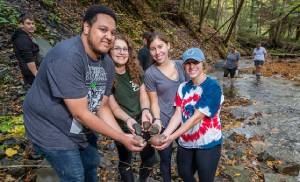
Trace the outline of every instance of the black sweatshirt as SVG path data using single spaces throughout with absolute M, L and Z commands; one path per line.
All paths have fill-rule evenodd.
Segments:
M 19 28 L 17 29 L 16 29 L 12 36 L 11 40 L 12 40 L 14 50 L 16 58 L 17 58 L 24 80 L 25 83 L 32 84 L 33 80 L 34 80 L 34 76 L 28 68 L 27 63 L 34 62 L 36 63 L 36 66 L 38 66 L 38 61 L 37 57 L 39 50 L 39 49 L 38 45 L 33 42 L 31 37 L 25 31 L 20 28 Z

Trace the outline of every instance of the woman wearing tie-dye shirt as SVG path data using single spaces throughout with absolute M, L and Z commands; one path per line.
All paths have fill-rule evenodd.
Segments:
M 185 72 L 190 76 L 191 80 L 180 85 L 178 89 L 175 101 L 176 110 L 170 121 L 169 125 L 163 133 L 166 137 L 166 139 L 162 141 L 162 145 L 155 147 L 159 150 L 163 149 L 169 145 L 174 140 L 178 137 L 177 163 L 179 176 L 185 181 L 191 182 L 195 181 L 194 174 L 197 170 L 199 178 L 199 181 L 208 182 L 213 182 L 219 159 L 220 159 L 221 151 L 222 136 L 220 118 L 220 111 L 221 105 L 224 99 L 221 89 L 217 81 L 207 76 L 205 73 L 206 68 L 205 57 L 200 48 L 191 48 L 184 52 L 183 57 Z

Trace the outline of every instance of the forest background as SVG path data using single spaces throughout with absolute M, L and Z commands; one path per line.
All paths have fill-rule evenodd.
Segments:
M 110 0 L 0 0 L 0 101 L 0 159 L 1 163 L 0 172 L 0 180 L 13 181 L 17 179 L 25 179 L 29 181 L 33 179 L 35 174 L 32 170 L 41 167 L 34 162 L 26 167 L 27 158 L 25 149 L 27 142 L 24 138 L 24 127 L 22 121 L 22 109 L 21 104 L 25 96 L 25 92 L 22 87 L 22 80 L 17 61 L 14 56 L 10 39 L 11 34 L 18 25 L 18 18 L 22 12 L 30 12 L 34 14 L 37 29 L 36 35 L 46 40 L 53 46 L 58 42 L 80 33 L 82 16 L 87 7 L 93 4 L 102 4 L 110 7 L 117 13 L 118 21 L 118 31 L 127 35 L 131 40 L 136 51 L 142 47 L 141 34 L 146 31 L 160 31 L 166 34 L 171 40 L 171 54 L 174 59 L 179 59 L 183 51 L 189 47 L 200 47 L 205 53 L 208 61 L 211 65 L 226 57 L 229 46 L 235 46 L 245 58 L 250 57 L 253 49 L 259 41 L 267 48 L 269 55 L 268 60 L 289 59 L 298 60 L 300 53 L 300 0 L 120 0 L 116 1 Z M 234 172 L 228 175 L 225 171 L 227 165 L 236 165 L 236 159 L 230 159 L 224 153 L 221 165 L 218 170 L 218 175 L 222 179 L 233 179 L 241 176 L 241 172 Z M 260 169 L 252 167 L 251 180 L 263 180 L 263 175 Z M 228 120 L 224 128 L 231 128 L 237 120 L 231 120 L 227 112 L 222 116 Z M 286 75 L 289 79 L 294 78 L 288 70 L 282 70 L 282 66 L 288 66 L 279 62 L 279 68 L 275 72 L 287 71 L 281 74 Z M 243 105 L 249 101 L 241 100 L 235 101 L 227 101 L 226 105 Z M 299 74 L 299 61 L 294 61 L 293 66 L 298 68 L 294 74 Z M 101 176 L 104 178 L 110 176 L 108 171 L 102 170 Z M 265 164 L 272 169 L 278 161 Z M 249 155 L 245 158 L 256 160 L 255 156 Z M 101 144 L 111 144 L 110 140 L 106 140 Z M 177 179 L 175 171 L 173 177 Z M 240 139 L 247 143 L 244 138 Z

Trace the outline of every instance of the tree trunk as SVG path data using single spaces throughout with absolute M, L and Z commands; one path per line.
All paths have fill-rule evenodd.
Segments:
M 238 0 L 232 0 L 233 4 L 233 14 L 236 14 L 237 8 Z M 233 34 L 234 39 L 236 39 L 237 35 L 237 22 L 235 26 L 234 25 L 232 36 Z
M 279 15 L 278 20 L 275 26 L 274 25 L 275 29 L 276 30 L 273 30 L 272 40 L 272 44 L 276 47 L 279 45 L 282 31 L 282 26 L 283 22 L 287 17 L 288 16 L 281 17 L 284 13 L 283 11 L 285 10 L 282 10 Z M 286 5 L 287 1 L 285 0 L 284 0 L 282 6 L 285 7 L 286 7 Z
M 298 25 L 296 29 L 296 35 L 295 39 L 297 42 L 300 38 L 300 25 Z
M 228 43 L 230 38 L 232 34 L 233 29 L 236 24 L 236 22 L 238 18 L 240 12 L 242 8 L 244 1 L 245 0 L 241 0 L 237 9 L 237 11 L 234 15 L 233 19 L 229 27 L 228 32 L 224 41 L 225 45 Z
M 210 38 L 205 39 L 205 43 L 206 42 L 216 35 L 229 21 L 235 16 L 233 15 L 226 21 L 224 22 L 226 23 L 222 23 L 224 24 L 220 26 L 216 32 L 209 37 Z
M 191 10 L 192 6 L 192 1 L 194 0 L 189 0 L 188 5 L 188 10 L 191 11 L 192 9 Z
M 217 29 L 219 25 L 219 23 L 220 19 L 219 21 L 220 16 L 221 6 L 221 2 L 220 1 L 222 0 L 218 0 L 217 3 L 216 11 L 215 14 L 214 29 Z
M 205 0 L 200 0 L 199 3 L 199 26 L 198 30 L 201 31 L 203 20 L 203 16 L 204 8 Z
M 211 0 L 208 0 L 206 8 L 205 5 L 205 0 L 201 0 L 200 2 L 200 6 L 199 19 L 199 27 L 198 31 L 201 32 L 203 24 L 204 21 L 207 14 L 209 8 L 211 4 Z
M 254 16 L 255 18 L 254 13 L 255 13 L 254 10 L 255 0 L 251 0 L 250 15 L 250 26 L 249 27 L 251 30 L 254 23 Z

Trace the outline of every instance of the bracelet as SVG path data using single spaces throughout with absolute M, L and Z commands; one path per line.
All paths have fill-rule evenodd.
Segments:
M 157 120 L 161 121 L 161 119 L 159 118 L 153 118 L 153 122 Z
M 146 110 L 148 110 L 150 113 L 150 108 L 143 108 L 141 111 L 141 113 Z

